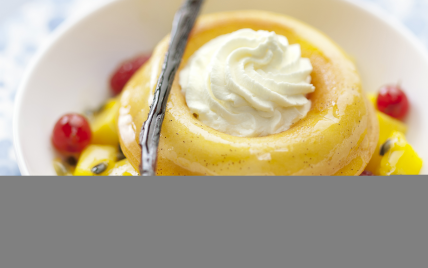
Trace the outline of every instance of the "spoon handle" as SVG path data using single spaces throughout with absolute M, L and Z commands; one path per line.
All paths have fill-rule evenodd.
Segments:
M 140 169 L 141 176 L 156 176 L 157 154 L 161 129 L 165 114 L 167 102 L 175 75 L 179 67 L 189 36 L 202 5 L 203 0 L 186 0 L 180 9 L 175 15 L 171 35 L 171 39 L 168 50 L 166 54 L 162 69 L 156 88 L 154 95 L 154 99 L 147 119 L 144 123 L 141 130 L 139 139 L 142 150 Z

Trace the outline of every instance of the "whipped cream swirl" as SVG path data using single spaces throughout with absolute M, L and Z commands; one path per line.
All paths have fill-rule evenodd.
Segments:
M 179 82 L 191 112 L 195 114 L 200 121 L 212 128 L 224 133 L 241 137 L 259 137 L 282 132 L 290 128 L 292 124 L 305 117 L 311 106 L 311 102 L 306 98 L 306 94 L 313 92 L 315 88 L 311 83 L 311 73 L 313 69 L 309 59 L 301 57 L 300 44 L 289 45 L 286 37 L 271 32 L 243 29 L 232 33 L 220 36 L 207 43 L 192 55 L 184 69 L 180 73 Z

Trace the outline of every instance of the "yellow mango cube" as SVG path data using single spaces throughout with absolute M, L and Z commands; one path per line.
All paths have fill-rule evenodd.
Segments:
M 381 146 L 381 151 L 384 155 L 381 160 L 379 171 L 379 175 L 419 175 L 423 163 L 421 158 L 419 157 L 410 144 L 408 144 L 403 133 L 398 132 L 394 132 L 388 140 Z
M 107 145 L 118 146 L 119 143 L 117 127 L 117 120 L 118 112 L 120 107 L 118 99 L 110 99 L 104 107 L 102 111 L 94 117 L 91 123 L 92 137 L 91 143 L 94 144 Z
M 414 150 L 411 145 L 407 144 L 401 157 L 402 158 L 398 158 L 390 157 L 387 162 L 385 159 L 385 163 L 388 163 L 388 165 L 384 164 L 384 161 L 381 162 L 380 175 L 419 175 L 422 168 L 423 162 L 421 158 L 417 154 Z
M 376 110 L 376 114 L 378 119 L 380 131 L 379 134 L 379 140 L 373 156 L 365 169 L 369 171 L 376 175 L 380 175 L 379 170 L 380 165 L 382 157 L 379 155 L 380 148 L 385 142 L 393 133 L 397 131 L 406 134 L 407 132 L 407 126 L 402 122 L 388 115 Z M 369 93 L 368 96 L 369 101 L 374 105 L 375 109 L 377 109 L 377 95 L 373 93 Z
M 407 126 L 402 122 L 384 113 L 378 111 L 376 112 L 379 123 L 380 129 L 380 131 L 379 142 L 383 144 L 392 134 L 392 133 L 397 131 L 402 133 L 405 134 L 407 133 Z
M 118 150 L 118 146 L 100 145 L 89 145 L 82 153 L 78 161 L 74 174 L 76 176 L 92 176 L 99 175 L 104 176 L 108 175 L 110 171 L 114 166 L 117 158 Z
M 109 173 L 109 176 L 139 176 L 139 174 L 133 167 L 130 163 L 128 159 L 124 159 L 116 163 L 113 168 Z
M 378 170 L 380 165 L 381 159 L 382 158 L 379 153 L 381 147 L 390 136 L 395 132 L 399 132 L 405 134 L 407 131 L 407 127 L 404 123 L 385 114 L 381 112 L 377 111 L 376 112 L 379 123 L 380 130 L 379 135 L 379 140 L 373 156 L 366 168 L 366 170 L 370 171 L 376 175 L 380 175 Z

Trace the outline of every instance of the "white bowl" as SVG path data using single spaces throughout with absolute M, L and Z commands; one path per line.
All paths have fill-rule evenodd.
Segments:
M 154 1 L 150 0 L 116 0 L 97 8 L 83 16 L 67 23 L 60 28 L 53 37 L 48 46 L 40 53 L 27 73 L 17 96 L 14 122 L 15 142 L 18 164 L 23 175 L 55 175 L 52 163 L 53 151 L 50 141 L 51 131 L 57 119 L 62 115 L 69 112 L 81 112 L 86 109 L 98 107 L 108 96 L 107 80 L 111 72 L 122 60 L 152 49 L 160 39 L 170 31 L 173 15 L 183 1 L 171 0 Z M 214 0 L 206 0 L 203 12 L 207 13 L 227 10 L 253 9 L 268 10 L 293 16 L 323 31 L 347 51 L 355 60 L 363 80 L 363 86 L 368 91 L 375 91 L 384 84 L 400 82 L 407 92 L 411 103 L 411 110 L 407 122 L 409 128 L 408 139 L 426 163 L 428 159 L 428 121 L 423 117 L 428 115 L 428 78 L 428 54 L 412 34 L 397 22 L 378 10 L 362 6 L 357 3 L 341 0 Z M 421 172 L 428 175 L 428 169 L 426 164 Z

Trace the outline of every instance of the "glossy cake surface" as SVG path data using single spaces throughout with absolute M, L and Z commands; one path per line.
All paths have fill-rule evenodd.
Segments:
M 309 58 L 313 66 L 312 83 L 316 89 L 308 96 L 313 105 L 307 116 L 293 125 L 286 131 L 268 136 L 247 138 L 228 135 L 215 130 L 203 124 L 190 112 L 178 82 L 178 74 L 175 78 L 169 99 L 160 139 L 157 175 L 358 175 L 363 171 L 370 159 L 376 146 L 379 134 L 378 123 L 373 108 L 368 102 L 361 87 L 361 81 L 355 66 L 347 57 L 344 52 L 327 37 L 315 29 L 292 18 L 277 14 L 259 11 L 238 11 L 204 15 L 199 18 L 192 32 L 179 72 L 186 64 L 190 56 L 203 45 L 214 38 L 244 28 L 271 31 L 286 36 L 290 44 L 300 44 L 303 57 Z M 165 37 L 157 46 L 150 61 L 138 72 L 128 84 L 121 97 L 121 105 L 118 123 L 120 142 L 124 153 L 135 168 L 139 167 L 141 150 L 137 141 L 141 127 L 147 116 L 156 84 L 168 46 L 169 37 Z

